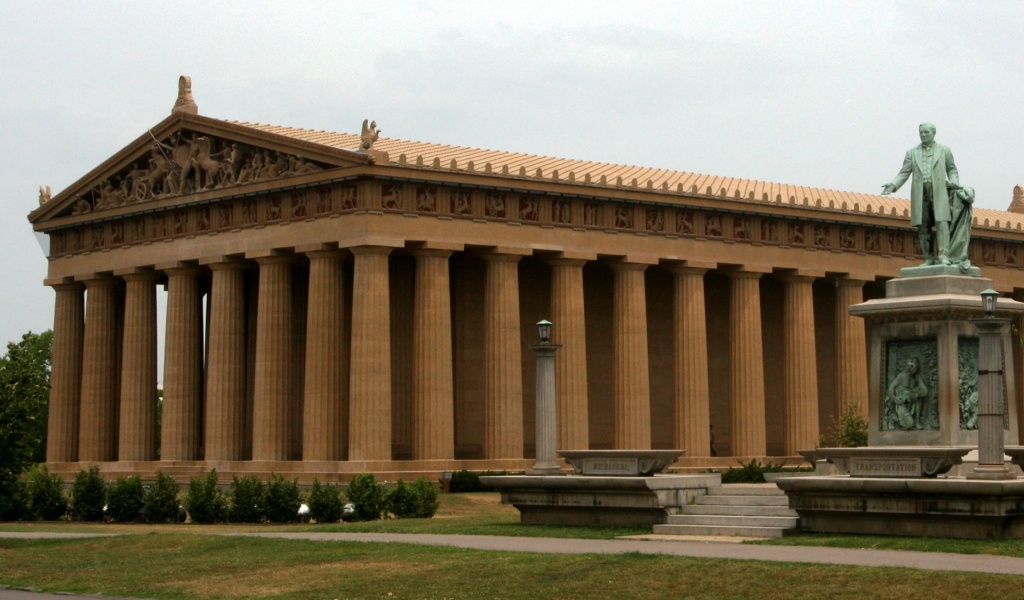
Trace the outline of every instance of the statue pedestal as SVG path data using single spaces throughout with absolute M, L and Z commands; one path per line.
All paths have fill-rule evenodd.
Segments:
M 849 307 L 850 314 L 865 318 L 869 325 L 869 446 L 977 446 L 978 388 L 978 329 L 970 320 L 983 314 L 980 292 L 992 286 L 992 281 L 972 267 L 965 276 L 957 267 L 937 265 L 902 269 L 899 277 L 886 283 L 886 298 L 873 300 Z M 1006 414 L 1004 444 L 1018 444 L 1018 415 L 1015 391 L 1011 335 L 1007 329 L 1002 336 L 1002 364 Z M 996 316 L 1013 318 L 1024 314 L 1024 304 L 1007 298 L 999 298 Z

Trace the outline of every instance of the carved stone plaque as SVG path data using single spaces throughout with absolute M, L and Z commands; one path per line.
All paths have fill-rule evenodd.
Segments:
M 904 458 L 890 457 L 881 458 L 871 457 L 850 457 L 849 462 L 849 472 L 851 476 L 858 477 L 922 477 L 921 459 L 917 457 L 908 457 Z
M 587 475 L 636 475 L 639 471 L 638 458 L 585 458 L 582 462 L 582 474 Z

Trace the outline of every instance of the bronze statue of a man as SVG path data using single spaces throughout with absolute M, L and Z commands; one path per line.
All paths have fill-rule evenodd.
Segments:
M 950 224 L 952 217 L 949 191 L 960 189 L 958 173 L 952 153 L 948 147 L 935 142 L 936 126 L 930 123 L 922 123 L 919 127 L 921 144 L 907 151 L 902 168 L 893 180 L 883 186 L 882 195 L 887 195 L 897 191 L 913 174 L 911 200 L 911 226 L 917 228 L 921 247 L 925 258 L 924 265 L 951 264 L 949 255 L 950 239 Z M 937 253 L 932 252 L 932 229 L 934 225 L 937 235 Z

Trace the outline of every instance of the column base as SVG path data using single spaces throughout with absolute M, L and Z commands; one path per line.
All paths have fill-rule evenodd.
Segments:
M 1004 465 L 979 465 L 965 475 L 966 479 L 981 480 L 1012 480 L 1017 479 L 1016 474 Z

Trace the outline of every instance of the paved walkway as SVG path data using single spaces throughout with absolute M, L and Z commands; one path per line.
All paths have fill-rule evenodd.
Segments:
M 582 554 L 587 553 L 610 554 L 630 552 L 695 557 L 866 566 L 904 567 L 931 570 L 962 571 L 1024 575 L 1024 559 L 989 555 L 971 555 L 946 553 L 794 546 L 752 545 L 720 542 L 655 539 L 651 536 L 640 536 L 644 539 L 584 540 L 576 539 L 462 535 L 349 533 L 281 533 L 227 534 L 232 535 L 305 540 L 404 543 L 476 549 L 561 554 Z
M 613 554 L 630 552 L 691 557 L 883 567 L 904 567 L 929 570 L 958 571 L 1024 575 L 1024 559 L 1000 556 L 887 550 L 829 548 L 814 546 L 776 546 L 729 543 L 729 538 L 696 540 L 673 536 L 641 536 L 608 540 L 461 535 L 412 534 L 283 532 L 263 532 L 214 534 L 221 535 L 319 541 L 327 542 L 402 543 L 486 550 L 562 554 Z M 101 598 L 96 596 L 55 595 L 5 589 L 0 589 L 0 600 L 65 600 L 69 598 Z M 18 532 L 0 532 L 0 538 L 29 539 L 46 539 L 103 537 L 119 534 L 93 534 Z

